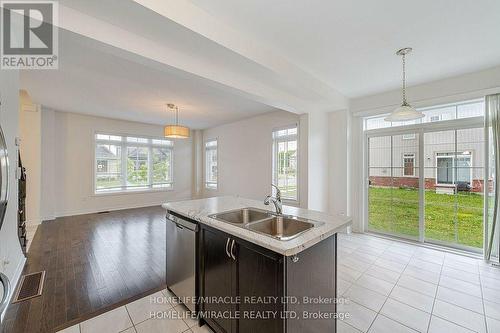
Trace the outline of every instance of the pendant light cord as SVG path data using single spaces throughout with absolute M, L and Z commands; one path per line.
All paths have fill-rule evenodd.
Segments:
M 402 56 L 403 78 L 402 79 L 403 86 L 402 84 L 403 103 L 403 105 L 407 105 L 406 90 L 406 69 L 405 71 L 406 64 L 406 56 L 404 53 Z
M 176 122 L 176 126 L 178 126 L 178 110 L 179 110 L 177 106 L 176 107 L 176 117 L 175 115 Z

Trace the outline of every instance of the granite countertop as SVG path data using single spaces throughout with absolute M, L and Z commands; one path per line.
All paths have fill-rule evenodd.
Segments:
M 290 240 L 283 241 L 236 226 L 229 223 L 219 221 L 208 217 L 208 215 L 248 207 L 252 207 L 267 210 L 274 210 L 274 206 L 265 206 L 262 201 L 252 200 L 238 197 L 228 196 L 223 197 L 216 197 L 204 199 L 169 202 L 162 205 L 163 208 L 174 212 L 215 228 L 273 251 L 286 256 L 291 256 L 297 254 L 336 233 L 344 230 L 352 221 L 350 217 L 330 215 L 316 211 L 289 206 L 283 206 L 283 214 L 288 215 L 292 215 L 324 223 Z

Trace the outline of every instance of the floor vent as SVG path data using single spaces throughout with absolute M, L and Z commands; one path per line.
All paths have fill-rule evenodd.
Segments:
M 19 302 L 36 297 L 41 296 L 44 283 L 45 271 L 28 274 L 21 277 L 20 285 L 14 298 L 13 303 Z

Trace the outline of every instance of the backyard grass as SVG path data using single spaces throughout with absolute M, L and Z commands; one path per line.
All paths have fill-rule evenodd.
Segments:
M 479 248 L 483 247 L 483 196 L 475 193 L 459 192 L 459 195 L 436 194 L 434 190 L 425 190 L 425 238 L 454 243 Z M 419 228 L 418 189 L 371 187 L 369 191 L 369 224 L 370 228 L 378 231 L 417 237 Z

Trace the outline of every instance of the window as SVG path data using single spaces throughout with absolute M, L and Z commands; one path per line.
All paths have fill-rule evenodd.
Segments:
M 403 134 L 402 137 L 403 140 L 412 140 L 416 138 L 416 134 L 415 133 L 412 133 L 408 134 Z
M 155 189 L 160 188 L 169 189 L 173 187 L 173 142 L 165 139 L 156 139 L 141 137 L 122 136 L 103 134 L 95 134 L 95 192 L 98 193 L 144 189 Z
M 446 153 L 442 154 L 438 152 L 437 157 L 436 167 L 437 165 L 437 184 L 453 184 L 453 158 L 452 154 Z
M 298 130 L 297 125 L 287 127 L 273 130 L 273 184 L 277 185 L 281 192 L 282 198 L 295 201 L 298 201 Z
M 390 127 L 414 125 L 417 124 L 443 121 L 484 116 L 484 99 L 478 99 L 476 100 L 466 101 L 458 103 L 428 107 L 424 108 L 419 108 L 418 110 L 423 112 L 424 118 L 420 119 L 402 122 L 388 122 L 384 120 L 387 115 L 364 118 L 364 129 L 367 130 L 377 129 Z
M 403 172 L 404 176 L 414 176 L 415 174 L 415 154 L 411 153 L 412 154 L 404 154 L 403 157 Z
M 218 175 L 218 168 L 217 161 L 218 163 L 217 154 L 217 140 L 213 139 L 215 140 L 210 140 L 205 143 L 205 187 L 208 189 L 217 189 Z
M 454 153 L 437 153 L 436 159 L 437 171 L 437 176 L 436 178 L 437 184 L 449 184 L 466 183 L 471 184 L 471 152 L 466 151 L 455 155 Z

